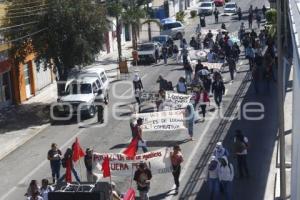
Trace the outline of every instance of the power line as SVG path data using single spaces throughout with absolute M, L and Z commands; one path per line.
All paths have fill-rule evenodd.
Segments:
M 44 7 L 50 5 L 48 4 L 44 4 L 42 5 L 32 6 L 28 7 L 16 8 L 7 8 L 5 9 L 9 11 L 22 10 L 36 8 Z M 15 11 L 18 12 L 22 12 L 20 11 Z
M 1 44 L 11 44 L 11 43 L 19 41 L 29 37 L 40 33 L 48 29 L 49 28 L 44 28 L 42 29 L 41 29 L 37 31 L 27 35 L 17 38 L 13 39 L 14 40 L 7 41 Z
M 42 8 L 34 10 L 23 11 L 10 13 L 8 12 L 6 16 L 7 17 L 13 17 L 15 15 L 20 15 L 21 13 L 21 15 L 25 13 L 35 12 L 42 11 L 48 9 L 47 6 L 46 8 Z
M 10 18 L 10 16 L 3 19 L 0 19 L 1 20 L 3 21 L 11 19 L 20 18 L 30 16 L 35 16 L 40 14 L 42 13 L 32 13 L 34 14 L 23 15 L 15 16 L 11 16 Z M 44 13 L 46 13 L 45 11 Z
M 40 3 L 44 3 L 45 1 L 44 0 L 40 0 L 40 1 L 31 2 L 23 3 L 11 3 L 10 6 L 12 4 L 18 6 L 28 5 L 33 4 Z
M 11 26 L 0 28 L 0 31 L 3 31 L 15 28 L 25 26 L 32 24 L 38 23 L 38 21 L 34 21 L 26 23 L 25 23 L 12 26 Z

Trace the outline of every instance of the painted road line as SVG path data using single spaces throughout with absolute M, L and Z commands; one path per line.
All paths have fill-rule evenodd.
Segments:
M 27 184 L 25 183 L 29 181 L 27 180 L 31 180 L 31 177 L 39 170 L 46 165 L 49 161 L 46 159 L 42 162 L 26 176 L 20 181 L 16 184 L 18 185 L 22 185 Z M 61 146 L 61 149 L 65 149 L 68 146 L 73 142 L 74 142 L 75 138 L 79 136 L 84 130 L 82 129 L 80 130 L 66 142 Z M 15 186 L 14 186 L 6 193 L 0 198 L 0 200 L 5 200 L 9 199 L 7 197 L 15 191 L 19 187 Z
M 186 163 L 185 162 L 185 166 L 182 170 L 182 172 L 180 176 L 179 181 L 180 182 L 185 175 L 187 171 L 188 168 L 192 162 L 193 158 L 194 160 L 195 155 L 197 152 L 200 146 L 210 127 L 212 123 L 216 117 L 218 112 L 215 112 L 206 126 L 200 137 L 197 142 L 195 146 Z M 165 198 L 165 200 L 170 200 L 174 197 L 172 196 L 168 196 L 170 197 Z M 176 188 L 176 185 L 174 184 L 171 189 L 171 190 Z

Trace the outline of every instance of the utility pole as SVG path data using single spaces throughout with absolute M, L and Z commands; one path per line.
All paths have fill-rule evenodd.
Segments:
M 152 22 L 148 21 L 148 36 L 150 42 L 152 38 L 151 29 L 151 23 Z M 149 8 L 149 6 L 150 0 L 147 0 L 147 12 L 148 20 L 150 19 Z
M 281 200 L 285 200 L 286 198 L 286 181 L 285 160 L 285 143 L 284 122 L 284 101 L 283 84 L 284 86 L 283 79 L 284 81 L 283 76 L 284 76 L 283 71 L 283 59 L 282 38 L 283 40 L 282 33 L 282 29 L 284 24 L 282 22 L 282 16 L 286 14 L 284 8 L 282 13 L 282 0 L 278 0 L 276 1 L 277 5 L 277 44 L 278 66 L 278 99 L 278 124 L 279 122 L 278 131 L 279 137 L 280 159 L 280 198 Z

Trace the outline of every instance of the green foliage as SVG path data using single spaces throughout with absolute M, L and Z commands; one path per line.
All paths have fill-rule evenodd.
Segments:
M 195 10 L 191 10 L 190 13 L 191 18 L 195 18 L 197 15 L 197 11 Z
M 176 13 L 176 20 L 182 22 L 183 24 L 184 20 L 184 19 L 187 14 L 183 11 L 180 11 Z
M 277 20 L 277 11 L 275 9 L 271 9 L 267 11 L 266 14 L 266 19 L 268 24 L 276 24 Z
M 7 22 L 6 25 L 12 26 L 33 21 L 37 21 L 37 23 L 24 29 L 19 30 L 17 37 L 23 35 L 36 32 L 40 30 L 44 30 L 25 39 L 14 43 L 10 53 L 21 60 L 29 51 L 25 51 L 31 45 L 30 51 L 34 52 L 35 52 L 39 59 L 43 59 L 49 64 L 54 62 L 56 69 L 60 75 L 60 79 L 65 79 L 70 69 L 77 65 L 86 65 L 94 62 L 96 54 L 101 50 L 103 42 L 103 35 L 106 30 L 107 25 L 106 18 L 106 10 L 100 5 L 96 4 L 92 4 L 90 0 L 43 0 L 36 4 L 40 6 L 42 1 L 44 5 L 43 10 L 38 12 L 33 16 L 23 18 L 19 18 L 15 20 L 9 20 L 10 14 L 6 15 Z M 28 2 L 38 2 L 35 0 L 13 0 L 8 9 L 8 13 L 14 13 L 17 5 L 21 5 Z M 10 39 L 16 37 L 16 33 L 13 31 L 9 31 L 4 37 Z

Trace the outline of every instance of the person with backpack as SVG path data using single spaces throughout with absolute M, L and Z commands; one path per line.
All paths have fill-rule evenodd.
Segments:
M 72 181 L 72 172 L 75 177 L 76 181 L 80 183 L 81 182 L 77 172 L 74 167 L 73 160 L 73 152 L 72 148 L 68 147 L 66 151 L 62 160 L 62 167 L 66 169 L 66 173 L 65 173 L 64 177 L 67 183 L 71 183 Z
M 218 176 L 219 168 L 219 163 L 218 159 L 214 156 L 212 156 L 209 162 L 208 167 L 206 180 L 207 180 L 209 192 L 209 200 L 219 200 L 220 187 L 219 174 Z
M 178 82 L 176 86 L 177 92 L 181 94 L 187 94 L 187 86 L 184 78 L 182 77 L 180 77 Z
M 48 152 L 48 153 L 47 157 L 50 162 L 50 165 L 52 174 L 53 184 L 60 178 L 60 169 L 62 156 L 62 152 L 58 148 L 56 143 L 52 143 L 51 148 Z
M 237 130 L 235 131 L 236 133 L 234 139 L 234 149 L 237 160 L 238 167 L 239 173 L 239 178 L 243 178 L 245 174 L 247 178 L 248 176 L 249 178 L 249 172 L 247 163 L 248 147 L 249 146 L 248 142 L 248 138 L 243 135 L 241 130 Z
M 223 147 L 222 142 L 217 142 L 215 149 L 213 151 L 213 155 L 218 159 L 220 159 L 224 156 L 228 157 L 229 155 L 229 153 L 227 149 Z
M 173 169 L 172 174 L 174 178 L 174 181 L 176 186 L 175 190 L 178 191 L 180 185 L 179 180 L 180 175 L 181 171 L 181 164 L 183 161 L 183 156 L 181 152 L 181 149 L 179 145 L 175 145 L 173 148 L 173 152 L 170 152 L 170 156 L 171 160 L 172 168 Z
M 232 182 L 234 178 L 234 169 L 232 164 L 228 162 L 228 160 L 226 156 L 223 156 L 220 160 L 220 166 L 218 174 L 220 183 L 221 189 L 224 193 L 225 197 L 225 200 L 231 200 L 233 199 L 232 194 Z

